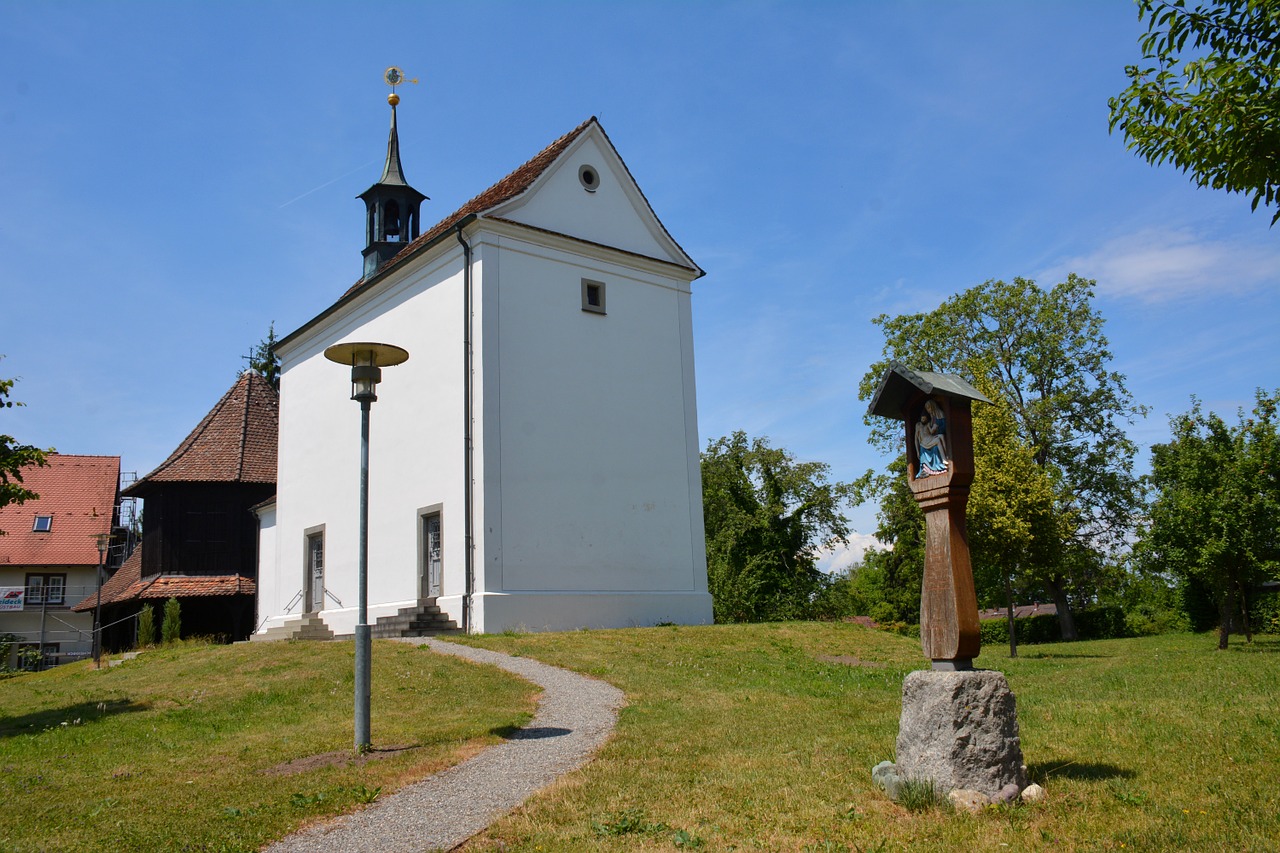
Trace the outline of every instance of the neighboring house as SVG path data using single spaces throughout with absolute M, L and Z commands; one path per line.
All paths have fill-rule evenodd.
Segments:
M 403 180 L 393 104 L 387 161 L 381 179 L 361 196 L 367 207 L 365 276 L 333 304 L 277 344 L 282 370 L 278 502 L 262 506 L 259 617 L 265 630 L 297 626 L 303 613 L 320 617 L 337 635 L 351 634 L 356 623 L 360 410 L 349 398 L 350 369 L 324 359 L 324 349 L 339 342 L 370 341 L 399 345 L 411 353 L 407 363 L 384 369 L 371 414 L 369 497 L 369 611 L 375 634 L 399 611 L 427 613 L 437 606 L 458 625 L 475 632 L 711 622 L 713 609 L 707 589 L 694 378 L 690 282 L 704 274 L 664 228 L 596 118 L 591 118 L 419 236 L 420 194 Z
M 1057 612 L 1056 603 L 1037 603 L 1030 605 L 1014 605 L 1014 618 L 1027 618 L 1040 615 L 1056 616 Z M 1008 618 L 1008 610 L 1004 607 L 981 610 L 978 618 L 983 621 Z
M 161 624 L 163 603 L 171 597 L 180 600 L 183 636 L 209 636 L 232 640 L 246 639 L 253 631 L 257 565 L 257 522 L 251 508 L 272 496 L 275 490 L 278 396 L 268 381 L 258 374 L 247 370 L 162 465 L 124 490 L 125 495 L 144 499 L 142 544 L 103 589 L 103 625 L 117 623 L 117 630 L 105 632 L 105 645 L 111 649 L 133 645 L 135 625 L 130 619 L 145 604 L 157 604 L 156 625 Z M 84 599 L 74 609 L 93 609 L 94 599 Z
M 0 509 L 0 590 L 0 633 L 19 637 L 8 664 L 13 666 L 20 651 L 42 649 L 46 666 L 92 655 L 93 609 L 72 613 L 71 604 L 96 593 L 98 568 L 101 558 L 105 575 L 119 564 L 119 551 L 115 547 L 100 555 L 98 544 L 99 535 L 111 536 L 118 520 L 120 456 L 91 456 L 53 453 L 47 456 L 48 466 L 23 468 L 23 485 L 40 497 Z

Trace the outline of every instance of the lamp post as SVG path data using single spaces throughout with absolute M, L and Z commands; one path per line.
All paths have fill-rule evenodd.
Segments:
M 410 354 L 402 348 L 384 343 L 350 342 L 332 345 L 323 352 L 328 360 L 351 367 L 352 399 L 360 403 L 361 421 L 358 588 L 358 620 L 354 634 L 355 648 L 354 746 L 356 752 L 363 752 L 371 746 L 370 725 L 371 642 L 370 627 L 367 623 L 368 549 L 368 508 L 369 422 L 371 405 L 376 399 L 376 387 L 381 379 L 381 367 L 398 365 L 406 361 Z
M 93 633 L 93 654 L 96 668 L 100 668 L 101 648 L 101 590 L 103 583 L 102 576 L 105 554 L 109 548 L 111 533 L 101 533 L 96 535 L 96 542 L 99 558 L 97 569 L 97 589 Z

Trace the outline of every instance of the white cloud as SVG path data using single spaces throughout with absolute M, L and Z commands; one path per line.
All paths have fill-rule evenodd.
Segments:
M 1188 229 L 1158 229 L 1152 228 L 1113 238 L 1092 252 L 1065 260 L 1040 274 L 1037 279 L 1043 282 L 1061 281 L 1069 271 L 1096 280 L 1099 293 L 1119 297 L 1129 297 L 1151 302 L 1198 296 L 1216 298 L 1227 293 L 1243 293 L 1275 285 L 1280 267 L 1280 249 L 1266 244 L 1254 245 L 1199 236 Z
M 866 552 L 873 549 L 886 550 L 886 546 L 872 534 L 850 533 L 847 545 L 838 545 L 834 548 L 820 550 L 818 558 L 818 568 L 829 574 L 840 573 L 861 562 Z

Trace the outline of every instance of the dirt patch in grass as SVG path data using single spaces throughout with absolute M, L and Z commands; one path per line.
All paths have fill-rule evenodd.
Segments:
M 843 664 L 850 666 L 870 668 L 884 668 L 888 665 L 883 662 L 865 661 L 853 655 L 827 655 L 817 655 L 815 659 L 820 662 L 825 663 Z
M 327 767 L 356 767 L 414 749 L 419 748 L 412 744 L 373 748 L 362 754 L 355 754 L 349 750 L 333 751 L 299 758 L 259 771 L 262 775 L 275 776 L 287 776 Z

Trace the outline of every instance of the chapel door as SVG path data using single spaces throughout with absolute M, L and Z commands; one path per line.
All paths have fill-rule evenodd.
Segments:
M 324 557 L 323 534 L 314 534 L 307 537 L 306 613 L 316 613 L 324 608 Z
M 441 517 L 439 513 L 423 516 L 423 573 L 424 597 L 433 598 L 442 595 L 442 534 Z

